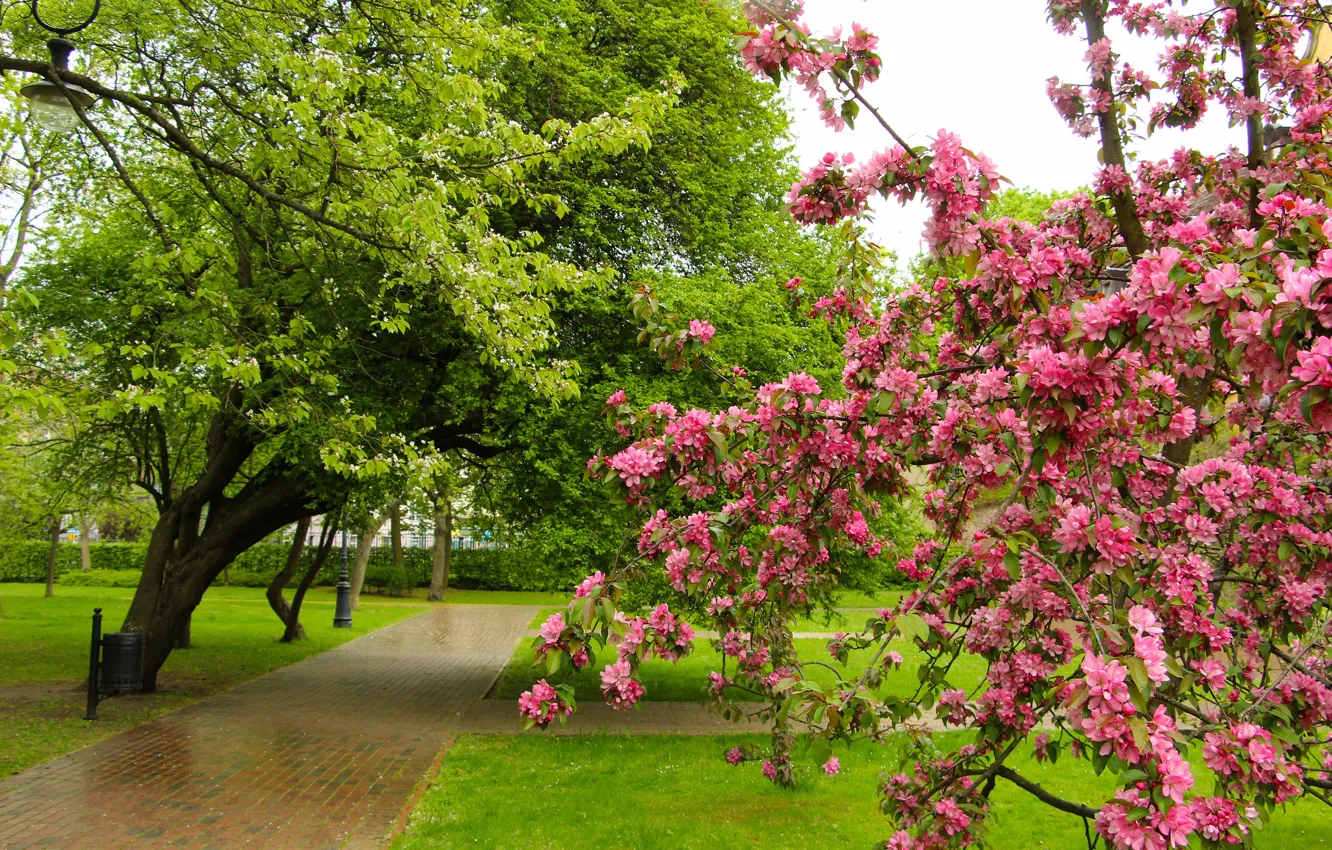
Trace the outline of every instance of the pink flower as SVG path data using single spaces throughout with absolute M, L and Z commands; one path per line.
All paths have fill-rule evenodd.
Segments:
M 1167 656 L 1160 639 L 1149 635 L 1141 635 L 1134 636 L 1134 652 L 1145 665 L 1149 679 L 1154 682 L 1159 683 L 1167 681 L 1168 677 L 1165 664 Z
M 663 460 L 653 452 L 642 450 L 634 446 L 630 446 L 612 457 L 609 462 L 610 466 L 618 472 L 626 485 L 632 488 L 644 483 L 649 479 L 657 476 L 665 465 Z
M 597 571 L 588 576 L 575 588 L 574 595 L 575 598 L 582 598 L 588 596 L 596 589 L 605 585 L 607 580 L 605 575 L 601 571 Z
M 697 319 L 690 320 L 688 335 L 692 338 L 697 340 L 706 345 L 710 342 L 715 333 L 715 328 L 710 323 Z
M 762 771 L 764 776 L 771 781 L 775 781 L 777 774 L 776 768 L 771 760 L 765 760 L 762 767 Z
M 825 774 L 829 776 L 833 776 L 840 773 L 840 763 L 837 757 L 833 756 L 824 763 L 822 768 Z
M 1164 794 L 1177 803 L 1183 803 L 1185 795 L 1194 785 L 1194 778 L 1188 763 L 1179 754 L 1173 747 L 1168 747 L 1162 755 L 1158 764 L 1158 771 L 1161 777 L 1161 786 Z
M 738 765 L 745 760 L 744 752 L 738 747 L 730 749 L 726 756 L 726 760 L 732 765 Z
M 557 645 L 566 627 L 563 612 L 556 612 L 548 617 L 540 629 L 540 635 L 548 647 Z
M 1073 505 L 1068 507 L 1060 521 L 1059 525 L 1052 536 L 1055 541 L 1061 544 L 1060 552 L 1067 553 L 1078 551 L 1085 547 L 1088 542 L 1087 530 L 1092 524 L 1092 514 L 1091 509 L 1084 505 Z
M 553 720 L 571 714 L 574 708 L 563 700 L 554 686 L 543 679 L 533 685 L 532 689 L 521 694 L 519 700 L 520 715 L 528 718 L 543 728 Z
M 1102 79 L 1110 74 L 1113 62 L 1111 43 L 1108 38 L 1103 38 L 1090 46 L 1084 57 L 1087 64 L 1092 73 L 1093 79 Z
M 602 690 L 605 701 L 614 708 L 622 710 L 637 703 L 645 691 L 643 685 L 634 679 L 632 669 L 627 659 L 621 657 L 615 662 L 606 666 L 601 674 Z
M 627 395 L 623 389 L 616 391 L 606 399 L 605 405 L 607 408 L 614 409 L 626 403 L 627 403 Z
M 1143 634 L 1157 636 L 1162 635 L 1162 629 L 1152 611 L 1144 606 L 1134 605 L 1128 613 L 1128 621 L 1130 626 L 1139 635 Z
M 1298 365 L 1293 368 L 1291 374 L 1296 380 L 1325 387 L 1332 388 L 1332 337 L 1323 336 L 1317 339 L 1309 351 L 1301 351 L 1296 354 Z
M 938 801 L 934 808 L 937 820 L 941 821 L 941 827 L 943 832 L 950 836 L 955 835 L 966 830 L 971 825 L 971 818 L 962 811 L 955 800 L 951 798 L 945 798 Z
M 821 393 L 821 389 L 817 381 L 809 375 L 802 373 L 791 373 L 782 384 L 782 386 L 794 392 L 809 395 L 817 395 Z

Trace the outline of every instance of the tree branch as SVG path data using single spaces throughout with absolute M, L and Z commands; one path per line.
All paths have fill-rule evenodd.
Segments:
M 1256 37 L 1257 26 L 1255 4 L 1250 1 L 1237 4 L 1235 26 L 1242 68 L 1242 82 L 1245 99 L 1256 102 L 1261 96 Z M 1261 226 L 1262 219 L 1257 210 L 1261 197 L 1261 187 L 1256 173 L 1266 162 L 1266 149 L 1261 116 L 1256 113 L 1249 115 L 1246 120 L 1249 178 L 1250 190 L 1248 202 L 1249 226 L 1255 229 Z
M 240 181 L 257 195 L 275 205 L 287 208 L 317 223 L 349 236 L 367 245 L 385 250 L 401 251 L 401 246 L 383 241 L 372 233 L 350 224 L 332 219 L 307 205 L 274 191 L 240 168 L 212 157 L 198 146 L 188 135 L 137 94 L 108 87 L 87 76 L 57 69 L 51 63 L 19 59 L 11 56 L 0 56 L 0 71 L 15 71 L 39 75 L 56 82 L 74 84 L 99 97 L 117 103 L 142 116 L 161 130 L 169 144 L 178 151 L 211 169 Z
M 1108 72 L 1094 79 L 1092 87 L 1103 94 L 1109 105 L 1098 117 L 1102 148 L 1102 158 L 1106 166 L 1118 166 L 1128 174 L 1111 78 Z M 1137 211 L 1136 202 L 1131 190 L 1123 189 L 1110 192 L 1110 199 L 1115 212 L 1115 218 L 1128 252 L 1135 258 L 1146 252 L 1149 243 Z M 1082 10 L 1089 47 L 1106 38 L 1101 0 L 1082 0 Z
M 1037 784 L 1023 777 L 1012 769 L 1005 766 L 999 766 L 994 775 L 1001 777 L 1011 782 L 1047 804 L 1061 811 L 1087 819 L 1094 819 L 1097 814 L 1098 810 L 1085 805 L 1065 800 L 1050 793 Z

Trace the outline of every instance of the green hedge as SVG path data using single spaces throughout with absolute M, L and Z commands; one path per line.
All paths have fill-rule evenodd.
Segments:
M 570 589 L 587 571 L 577 564 L 566 564 L 564 570 L 535 568 L 533 556 L 520 549 L 460 549 L 453 552 L 449 584 L 471 588 L 502 590 Z M 140 573 L 148 544 L 142 543 L 90 543 L 91 573 L 82 573 L 77 543 L 61 543 L 57 550 L 56 581 L 67 585 L 137 587 L 137 577 L 131 582 L 126 575 Z M 404 548 L 404 566 L 401 573 L 393 568 L 391 547 L 374 547 L 367 565 L 366 586 L 372 592 L 401 592 L 407 588 L 429 586 L 434 556 L 430 549 Z M 41 540 L 0 540 L 0 582 L 44 582 L 50 543 Z M 265 587 L 286 562 L 287 545 L 260 544 L 243 553 L 229 568 L 227 578 L 231 586 Z M 336 549 L 315 581 L 320 584 L 335 584 L 341 565 L 341 553 Z M 307 546 L 302 559 L 307 565 L 313 556 L 313 547 Z
M 594 570 L 607 568 L 611 556 L 595 551 L 572 531 L 555 529 L 503 548 L 454 550 L 449 585 L 469 589 L 535 591 L 569 590 Z M 892 565 L 924 534 L 921 522 L 913 510 L 904 507 L 891 510 L 876 521 L 877 531 L 896 544 L 877 559 L 851 555 L 843 560 L 843 585 L 856 589 L 874 589 L 906 583 Z M 116 581 L 115 587 L 138 585 L 122 574 L 141 571 L 147 543 L 96 543 L 89 545 L 93 572 L 108 574 L 95 579 L 81 573 L 78 544 L 59 544 L 57 556 L 57 581 L 67 584 L 93 584 L 103 581 Z M 390 547 L 374 547 L 367 565 L 366 586 L 367 592 L 400 593 L 409 588 L 429 586 L 434 555 L 430 549 L 404 548 L 404 567 L 395 569 Z M 49 543 L 39 540 L 0 541 L 0 582 L 44 582 Z M 244 553 L 228 568 L 227 579 L 231 586 L 265 587 L 285 563 L 289 547 L 277 544 L 259 544 Z M 638 588 L 634 599 L 645 604 L 669 596 L 664 578 Z M 327 585 L 335 583 L 342 561 L 341 551 L 334 550 L 315 583 Z M 313 556 L 315 547 L 307 546 L 302 556 L 306 565 Z
M 39 540 L 0 540 L 0 582 L 40 582 L 45 580 L 50 542 Z M 141 571 L 147 544 L 137 543 L 92 543 L 90 547 L 91 565 L 94 570 L 127 571 Z M 63 543 L 58 545 L 56 569 L 57 577 L 82 570 L 78 543 Z
M 80 586 L 122 588 L 137 588 L 141 575 L 141 570 L 127 570 L 93 569 L 87 572 L 76 570 L 68 572 L 59 578 L 59 584 L 63 586 Z

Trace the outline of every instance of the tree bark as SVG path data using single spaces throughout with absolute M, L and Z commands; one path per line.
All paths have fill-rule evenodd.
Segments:
M 1092 80 L 1092 87 L 1109 100 L 1110 107 L 1097 115 L 1102 146 L 1102 158 L 1105 165 L 1121 167 L 1128 174 L 1128 166 L 1123 149 L 1122 133 L 1115 101 L 1112 81 L 1109 76 L 1103 75 Z M 1136 201 L 1131 189 L 1110 192 L 1110 198 L 1115 214 L 1115 218 L 1126 248 L 1134 261 L 1147 250 L 1148 243 L 1144 227 L 1138 213 Z M 1082 9 L 1088 46 L 1093 45 L 1106 38 L 1104 22 L 1103 0 L 1082 0 Z
M 183 627 L 176 636 L 173 642 L 173 649 L 188 649 L 192 648 L 192 638 L 191 634 L 192 614 L 186 617 L 186 619 Z
M 155 691 L 158 671 L 171 653 L 176 636 L 181 632 L 209 586 L 238 555 L 281 528 L 326 510 L 313 495 L 317 482 L 281 456 L 274 457 L 233 495 L 225 493 L 253 451 L 256 443 L 233 430 L 239 425 L 220 412 L 210 428 L 204 469 L 189 487 L 167 491 L 175 496 L 164 502 L 149 542 L 143 573 L 122 629 L 145 634 L 144 691 Z
M 285 633 L 281 639 L 282 642 L 290 642 L 307 638 L 305 632 L 299 621 L 300 610 L 305 596 L 314 578 L 323 567 L 332 549 L 337 529 L 337 520 L 329 520 L 330 515 L 326 513 L 316 554 L 306 571 L 294 595 Z
M 1259 63 L 1261 58 L 1256 43 L 1257 20 L 1258 14 L 1254 2 L 1242 2 L 1236 8 L 1235 29 L 1241 61 L 1243 90 L 1246 97 L 1258 102 L 1262 95 Z M 1248 202 L 1249 226 L 1255 230 L 1262 225 L 1262 218 L 1257 211 L 1261 200 L 1261 185 L 1256 172 L 1266 164 L 1266 146 L 1263 129 L 1262 118 L 1256 113 L 1246 119 L 1247 150 L 1247 165 L 1249 172 L 1250 191 Z
M 390 531 L 393 563 L 396 568 L 403 568 L 404 560 L 401 535 L 402 531 L 401 500 L 394 500 L 389 507 Z
M 351 610 L 356 611 L 359 606 L 359 597 L 363 586 L 368 560 L 372 551 L 374 538 L 387 520 L 389 515 L 387 511 L 377 517 L 371 517 L 358 535 L 357 545 L 351 572 L 350 581 L 351 586 L 350 595 Z
M 80 553 L 81 571 L 86 572 L 91 570 L 89 523 L 87 516 L 80 516 L 79 528 L 80 530 Z
M 54 584 L 61 527 L 61 520 L 57 517 L 52 520 L 49 532 L 50 546 L 49 544 L 45 589 L 45 597 L 50 598 L 54 596 Z
M 285 627 L 290 620 L 291 608 L 283 595 L 284 590 L 295 575 L 300 564 L 311 519 L 307 516 L 298 522 L 285 564 L 272 581 L 266 590 L 266 596 L 271 608 Z
M 432 578 L 428 601 L 441 601 L 443 591 L 447 588 L 451 563 L 452 539 L 452 509 L 449 488 L 444 488 L 431 494 L 434 511 L 434 554 Z

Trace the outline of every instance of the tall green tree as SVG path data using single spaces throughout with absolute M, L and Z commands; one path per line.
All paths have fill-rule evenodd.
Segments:
M 0 18 L 0 68 L 80 86 L 100 99 L 60 164 L 68 179 L 48 199 L 66 221 L 17 283 L 5 402 L 32 406 L 52 397 L 94 420 L 85 437 L 131 460 L 159 509 L 141 580 L 123 628 L 146 634 L 145 686 L 148 690 L 205 589 L 237 554 L 286 524 L 340 507 L 354 482 L 430 461 L 432 452 L 453 449 L 489 450 L 475 436 L 488 432 L 486 396 L 510 387 L 557 399 L 575 392 L 570 366 L 546 357 L 554 329 L 550 301 L 556 294 L 608 283 L 612 269 L 585 269 L 542 252 L 540 235 L 494 222 L 512 208 L 539 215 L 566 209 L 562 201 L 533 180 L 644 144 L 674 98 L 671 79 L 587 122 L 550 121 L 532 129 L 515 124 L 494 108 L 505 92 L 498 71 L 530 50 L 529 38 L 475 6 L 419 0 L 243 0 L 239 2 L 117 4 L 102 11 L 84 68 L 63 72 L 38 59 L 40 35 L 27 17 Z
M 640 281 L 647 281 L 680 315 L 707 319 L 717 326 L 716 359 L 725 366 L 740 365 L 756 380 L 779 380 L 794 370 L 814 373 L 826 387 L 838 386 L 838 345 L 827 326 L 793 308 L 782 285 L 801 274 L 807 290 L 827 292 L 838 277 L 838 239 L 803 233 L 782 211 L 783 196 L 797 175 L 789 157 L 789 120 L 777 89 L 757 82 L 738 65 L 731 35 L 744 27 L 731 3 L 699 3 L 692 0 L 504 0 L 496 12 L 536 37 L 540 48 L 529 58 L 504 66 L 511 90 L 503 108 L 525 128 L 553 119 L 586 120 L 675 73 L 683 80 L 679 103 L 654 129 L 652 145 L 560 175 L 551 184 L 571 209 L 565 217 L 519 211 L 509 226 L 541 233 L 552 254 L 586 265 L 612 264 L 621 274 L 608 288 L 563 297 L 557 309 L 554 356 L 578 363 L 582 394 L 556 409 L 516 393 L 506 398 L 514 425 L 493 439 L 510 450 L 480 461 L 473 479 L 477 499 L 505 520 L 510 537 L 533 554 L 534 583 L 560 588 L 615 558 L 630 516 L 624 506 L 612 504 L 598 485 L 584 479 L 587 459 L 617 439 L 602 417 L 604 398 L 621 388 L 640 401 L 670 400 L 678 405 L 714 406 L 724 400 L 723 381 L 708 373 L 676 373 L 640 343 L 640 326 L 628 307 Z

